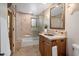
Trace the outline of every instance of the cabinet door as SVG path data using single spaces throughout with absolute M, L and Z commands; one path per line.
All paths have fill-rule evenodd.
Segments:
M 61 40 L 57 40 L 58 52 L 58 56 L 65 56 L 66 54 L 66 43 L 65 39 L 59 39 Z
M 44 56 L 44 42 L 40 42 L 39 47 L 41 55 Z
M 44 56 L 45 51 L 44 53 L 45 50 L 45 46 L 44 48 L 45 44 L 44 42 L 45 42 L 43 37 L 41 36 L 40 35 L 39 44 L 39 49 L 42 56 Z
M 41 55 L 42 53 L 42 42 L 39 41 L 39 49 Z
M 66 56 L 66 39 L 62 39 L 64 40 L 61 40 L 61 54 L 62 56 Z
M 41 39 L 42 41 L 42 36 L 40 34 L 39 39 L 39 50 L 42 55 L 42 43 Z
M 45 42 L 45 55 L 47 56 L 51 56 L 52 55 L 51 44 L 47 42 Z

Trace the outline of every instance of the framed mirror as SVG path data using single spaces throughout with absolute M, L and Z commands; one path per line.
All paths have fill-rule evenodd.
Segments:
M 62 4 L 57 4 L 53 7 L 50 9 L 50 28 L 53 29 L 65 29 L 65 5 L 61 3 Z

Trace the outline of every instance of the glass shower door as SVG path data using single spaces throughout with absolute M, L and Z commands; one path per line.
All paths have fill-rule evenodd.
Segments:
M 38 33 L 39 35 L 38 31 L 37 22 L 37 18 L 32 18 L 32 36 L 34 44 L 32 45 L 36 45 L 40 42 L 38 41 L 39 39 Z

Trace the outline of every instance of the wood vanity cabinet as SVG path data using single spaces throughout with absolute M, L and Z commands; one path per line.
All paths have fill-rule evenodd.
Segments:
M 52 48 L 53 46 L 57 46 L 57 51 L 58 53 L 57 52 L 58 56 L 66 56 L 66 38 L 62 39 L 58 39 L 50 40 L 45 37 L 41 35 L 39 37 L 39 49 L 42 56 L 52 56 Z

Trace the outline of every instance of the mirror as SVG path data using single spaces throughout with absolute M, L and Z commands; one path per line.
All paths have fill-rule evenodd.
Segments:
M 53 29 L 65 29 L 65 16 L 64 18 L 65 14 L 65 10 L 64 7 L 65 9 L 64 4 L 57 4 L 57 5 L 51 8 L 50 11 L 50 28 Z

